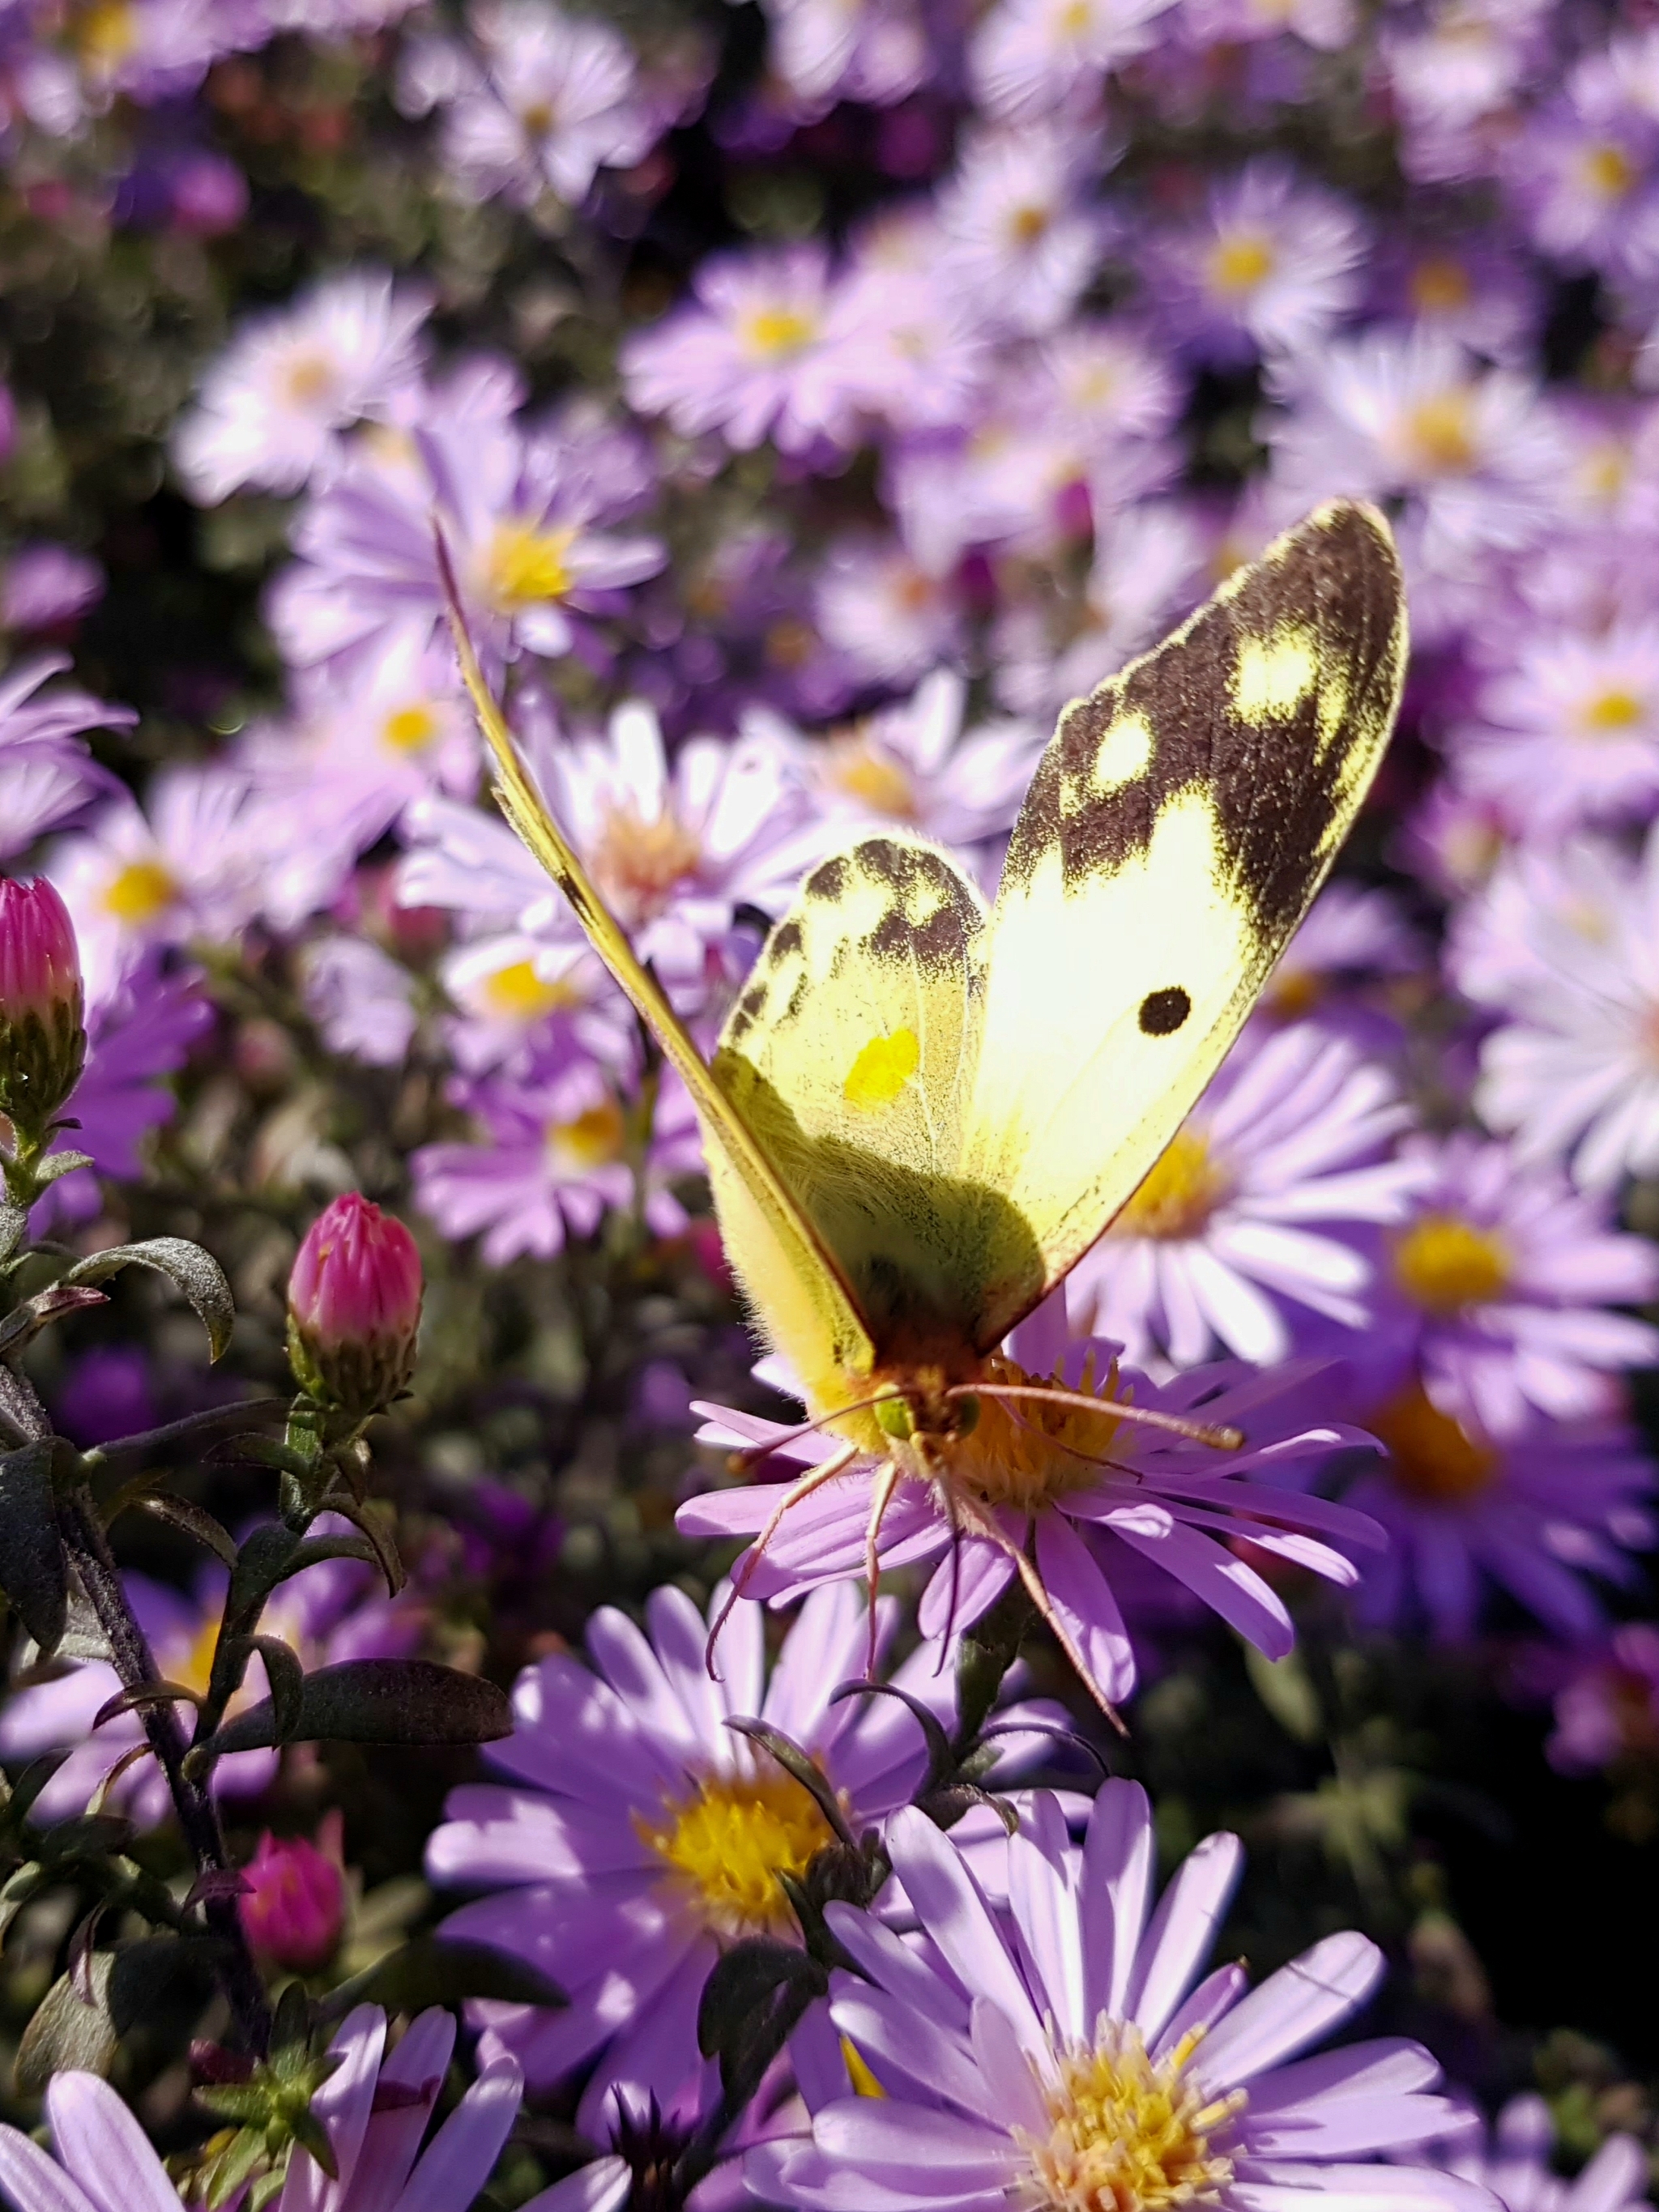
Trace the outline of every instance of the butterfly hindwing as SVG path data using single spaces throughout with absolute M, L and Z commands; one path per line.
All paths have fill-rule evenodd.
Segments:
M 988 929 L 988 955 L 962 1155 L 963 1172 L 1006 1197 L 1041 1254 L 1035 1273 L 1025 1241 L 998 1255 L 975 1335 L 988 1348 L 1075 1261 L 1140 1182 L 1214 1072 L 1322 881 L 1367 790 L 1393 725 L 1406 661 L 1406 616 L 1398 562 L 1386 522 L 1373 510 L 1345 501 L 1321 509 L 1237 574 L 1169 641 L 1065 710 L 1023 805 Z
M 714 1064 L 716 1078 L 837 1262 L 881 1354 L 891 1358 L 922 1341 L 965 1340 L 976 1310 L 999 1196 L 965 1184 L 957 1173 L 971 1067 L 966 1056 L 981 993 L 985 908 L 977 890 L 946 852 L 897 832 L 867 838 L 817 866 L 769 939 L 725 1028 Z M 743 1251 L 732 1247 L 739 1272 L 750 1272 Z

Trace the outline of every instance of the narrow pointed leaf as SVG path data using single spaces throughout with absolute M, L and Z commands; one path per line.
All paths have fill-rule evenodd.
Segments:
M 470 1744 L 498 1740 L 512 1733 L 511 1711 L 507 1697 L 495 1684 L 435 1662 L 421 1660 L 368 1659 L 340 1662 L 306 1675 L 294 1735 L 279 1739 L 276 1708 L 269 1698 L 227 1722 L 199 1752 L 212 1759 L 243 1750 L 270 1747 L 281 1740 L 331 1740 L 397 1744 Z
M 229 1285 L 218 1262 L 204 1249 L 184 1238 L 161 1237 L 99 1252 L 77 1263 L 64 1278 L 67 1285 L 96 1285 L 133 1264 L 163 1273 L 191 1304 L 207 1331 L 212 1359 L 217 1359 L 228 1346 L 235 1320 L 234 1307 Z
M 52 1652 L 61 1640 L 67 1620 L 69 1574 L 58 1525 L 52 1476 L 55 1446 L 45 1438 L 0 1456 L 0 1583 L 27 1630 L 44 1654 Z

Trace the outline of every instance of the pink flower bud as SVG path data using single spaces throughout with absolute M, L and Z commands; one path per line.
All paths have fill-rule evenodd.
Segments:
M 422 1267 L 416 1245 L 405 1226 L 356 1192 L 333 1200 L 308 1231 L 295 1261 L 289 1285 L 289 1358 L 302 1389 L 359 1419 L 385 1407 L 405 1388 L 413 1372 L 422 1292 Z
M 252 1948 L 278 1967 L 298 1974 L 316 1972 L 329 1961 L 337 1946 L 344 1917 L 345 1893 L 341 1870 L 336 1863 L 304 1838 L 279 1838 L 268 1831 L 261 1838 L 253 1858 L 241 1871 L 249 1887 L 238 1900 L 244 1927 Z
M 78 1082 L 84 1060 L 83 994 L 76 933 L 62 898 L 49 880 L 0 879 L 0 1109 L 21 1131 L 37 1138 Z

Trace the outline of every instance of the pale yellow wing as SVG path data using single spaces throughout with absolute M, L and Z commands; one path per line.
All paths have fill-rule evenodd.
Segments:
M 772 935 L 726 1026 L 714 1064 L 716 1077 L 834 1258 L 876 1343 L 878 1366 L 943 1358 L 969 1346 L 982 1290 L 984 1252 L 1019 1232 L 999 1194 L 964 1183 L 957 1173 L 969 1069 L 964 1056 L 981 995 L 985 908 L 978 891 L 948 854 L 913 836 L 889 833 L 866 838 L 816 866 Z M 836 1377 L 803 1374 L 814 1403 L 833 1402 Z M 780 1328 L 780 1347 L 800 1361 Z
M 665 1059 L 684 1083 L 697 1111 L 723 1232 L 743 1282 L 774 1341 L 787 1348 L 797 1363 L 850 1376 L 869 1373 L 873 1359 L 872 1342 L 843 1279 L 783 1182 L 774 1161 L 719 1085 L 653 975 L 638 961 L 624 931 L 604 903 L 577 855 L 560 831 L 520 761 L 510 731 L 485 682 L 464 623 L 451 609 L 462 675 L 496 766 L 495 795 L 513 828 L 568 900 L 591 942 L 660 1045 Z
M 1393 727 L 1407 652 L 1400 568 L 1387 522 L 1374 508 L 1341 501 L 1318 510 L 1236 576 L 1168 641 L 1063 712 L 1022 807 L 988 930 L 988 955 L 960 1168 L 1006 1198 L 1028 1233 L 990 1258 L 975 1341 L 988 1349 L 1061 1277 L 1133 1192 L 1214 1073 L 1323 878 L 1367 790 Z

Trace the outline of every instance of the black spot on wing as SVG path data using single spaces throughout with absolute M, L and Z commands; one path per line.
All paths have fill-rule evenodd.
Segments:
M 1148 845 L 1159 812 L 1182 790 L 1201 787 L 1214 799 L 1232 882 L 1249 898 L 1265 936 L 1279 939 L 1299 917 L 1321 863 L 1321 846 L 1338 800 L 1347 750 L 1340 738 L 1321 749 L 1317 686 L 1292 714 L 1251 723 L 1234 710 L 1240 644 L 1297 625 L 1316 633 L 1322 660 L 1346 676 L 1349 715 L 1382 715 L 1397 684 L 1401 586 L 1394 549 L 1363 509 L 1340 503 L 1301 526 L 1276 554 L 1247 571 L 1232 591 L 1210 602 L 1178 635 L 1065 711 L 1030 787 L 1008 853 L 1006 881 L 1026 880 L 1046 853 L 1058 846 L 1068 884 L 1118 867 Z M 1123 714 L 1143 716 L 1154 738 L 1146 773 L 1102 794 L 1091 783 L 1106 731 Z
M 769 940 L 767 949 L 769 963 L 773 965 L 800 954 L 804 941 L 802 928 L 799 921 L 792 919 L 785 921 L 777 927 Z
M 1153 991 L 1143 1000 L 1139 1009 L 1139 1025 L 1143 1033 L 1154 1036 L 1173 1035 L 1184 1024 L 1191 1012 L 1192 1002 L 1189 994 L 1179 986 Z
M 810 898 L 836 902 L 844 895 L 848 865 L 844 856 L 837 855 L 823 862 L 807 877 L 803 887 L 804 894 Z

